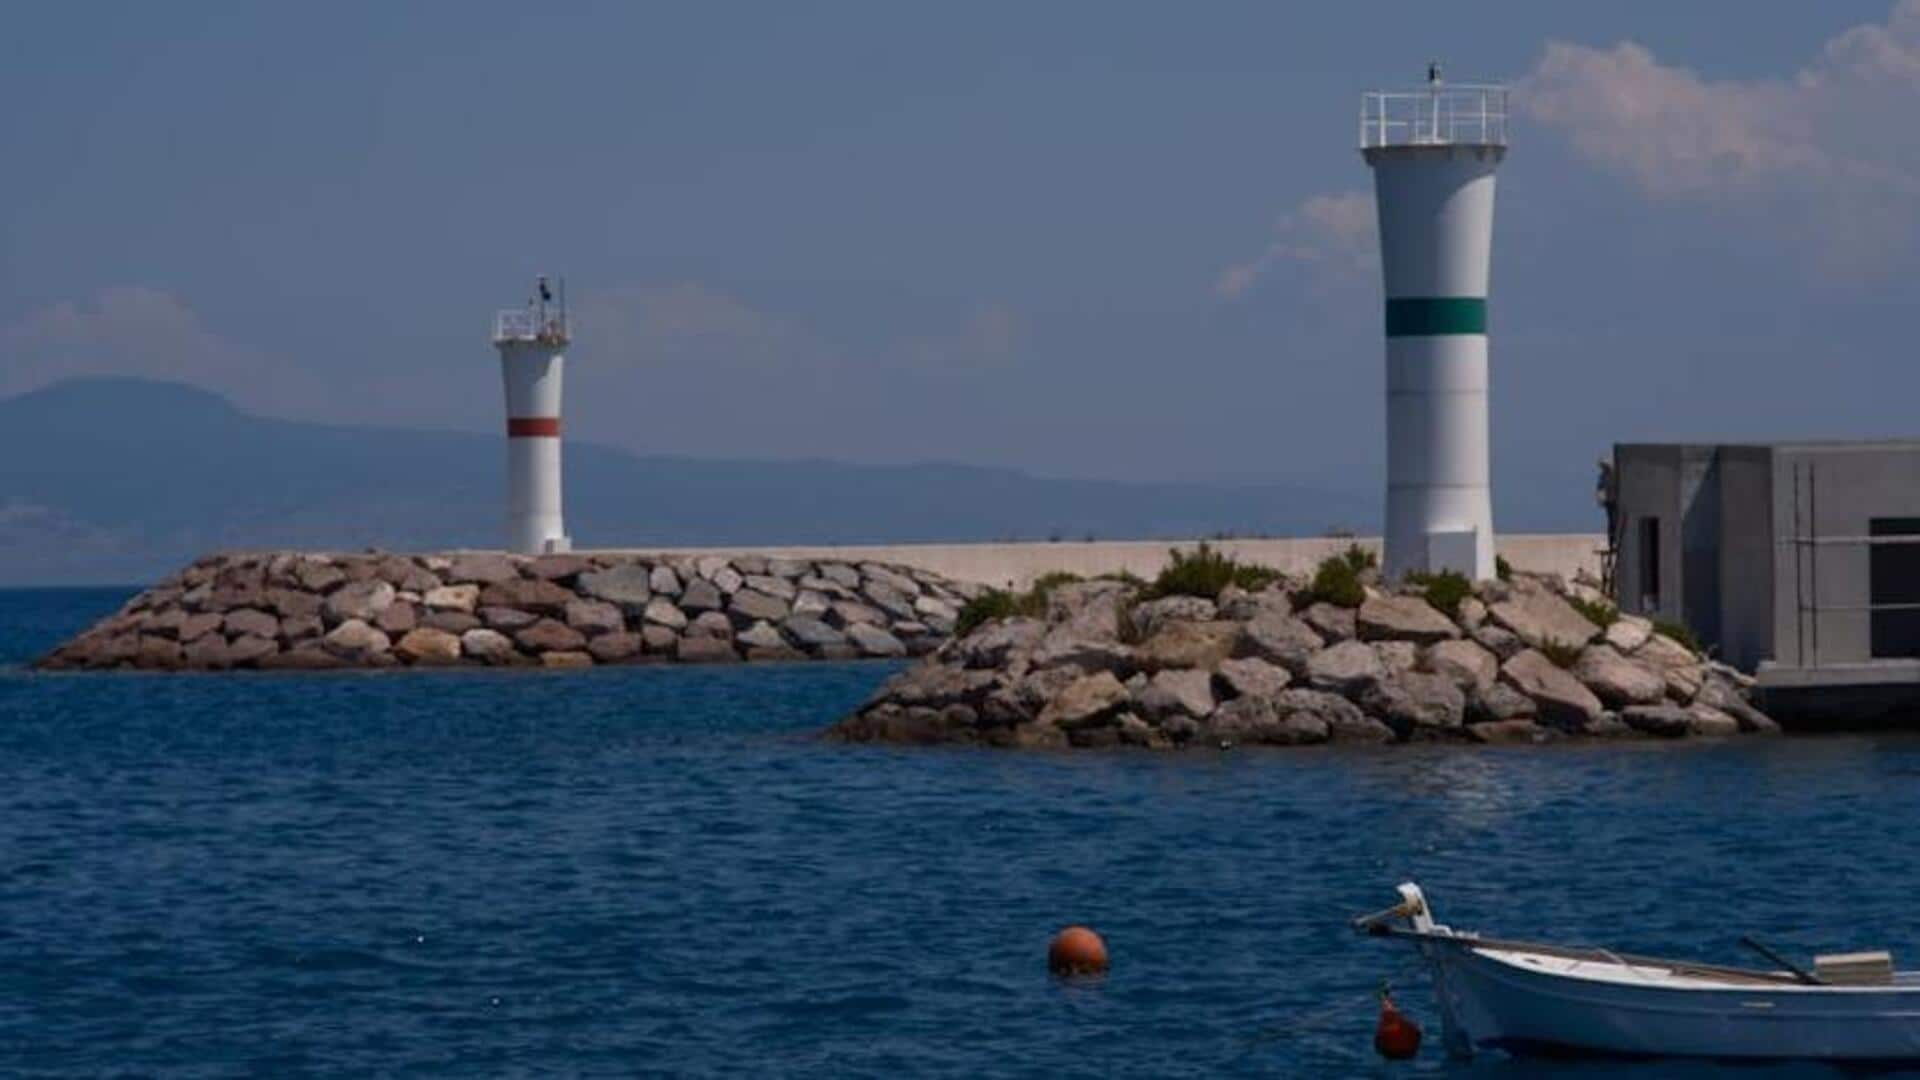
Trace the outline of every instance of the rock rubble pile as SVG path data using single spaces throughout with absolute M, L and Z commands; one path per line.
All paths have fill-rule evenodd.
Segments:
M 1045 616 L 1001 618 L 975 628 L 889 680 L 858 712 L 833 726 L 829 736 L 850 741 L 1040 747 L 1293 745 L 1453 740 L 1495 744 L 1571 738 L 1722 736 L 1779 730 L 1749 702 L 1749 677 L 1703 658 L 1644 619 L 1615 615 L 1590 588 L 1519 574 L 1511 582 L 1485 582 L 1439 609 L 1416 585 L 1388 591 L 1369 584 L 1356 608 L 1309 600 L 1311 591 L 1283 579 L 1256 592 L 1228 585 L 1213 598 L 1177 595 L 1142 602 L 1138 583 L 1099 580 L 1062 585 L 1047 594 Z M 1603 626 L 1583 611 L 1604 613 Z
M 474 665 L 572 667 L 638 662 L 893 658 L 927 654 L 949 637 L 962 606 L 979 589 L 903 566 L 803 561 L 753 556 L 665 557 L 573 554 L 529 557 L 471 551 L 444 555 L 243 553 L 212 555 L 134 597 L 123 608 L 36 662 L 43 669 L 213 670 Z

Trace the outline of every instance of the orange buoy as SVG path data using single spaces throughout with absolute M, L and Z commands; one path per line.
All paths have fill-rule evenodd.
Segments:
M 1048 952 L 1048 967 L 1053 974 L 1061 976 L 1080 976 L 1106 973 L 1109 965 L 1107 950 L 1100 936 L 1090 929 L 1077 925 L 1068 927 L 1058 932 L 1051 941 Z
M 1382 1057 L 1392 1060 L 1403 1060 L 1413 1058 L 1418 1050 L 1422 1036 L 1420 1027 L 1397 1010 L 1391 999 L 1389 990 L 1383 986 L 1379 994 L 1380 1009 L 1374 1037 L 1374 1047 Z

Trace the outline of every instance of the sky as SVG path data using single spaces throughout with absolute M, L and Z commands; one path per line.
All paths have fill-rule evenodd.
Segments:
M 0 174 L 0 394 L 87 374 L 135 374 L 193 382 L 270 416 L 494 432 L 502 411 L 490 316 L 523 300 L 533 273 L 565 274 L 576 318 L 566 408 L 569 437 L 687 457 L 1002 464 L 1046 476 L 1368 487 L 1383 480 L 1383 350 L 1370 178 L 1353 145 L 1361 90 L 1417 83 L 1432 59 L 1452 77 L 1514 84 L 1512 150 L 1500 173 L 1491 303 L 1496 522 L 1506 528 L 1592 528 L 1592 463 L 1615 441 L 1915 435 L 1920 373 L 1908 346 L 1920 252 L 1920 2 L 1282 5 L 1267 3 L 710 3 L 39 4 L 13 11 L 0 51 L 7 157 Z

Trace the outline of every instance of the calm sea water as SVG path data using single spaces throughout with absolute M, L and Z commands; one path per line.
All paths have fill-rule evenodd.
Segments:
M 1895 739 L 1778 740 L 1695 746 L 1049 755 L 837 747 L 812 737 L 891 670 L 859 665 L 541 673 L 189 677 L 29 675 L 18 664 L 123 599 L 116 591 L 0 592 L 0 850 L 0 1072 L 9 1075 L 638 1075 L 983 1076 L 1720 1075 L 1715 1068 L 1443 1061 L 1432 1002 L 1401 948 L 1348 935 L 1343 918 L 1390 903 L 1395 881 L 1420 879 L 1444 921 L 1510 933 L 1736 960 L 1743 931 L 1799 949 L 1884 945 L 1919 960 L 1920 742 Z M 1078 920 L 1103 932 L 1115 961 L 1104 982 L 1061 986 L 1044 974 L 1044 948 L 1055 928 Z M 1386 976 L 1430 1037 L 1418 1062 L 1387 1067 L 1371 1056 L 1372 989 Z M 1784 1067 L 1741 1076 L 1822 1075 Z

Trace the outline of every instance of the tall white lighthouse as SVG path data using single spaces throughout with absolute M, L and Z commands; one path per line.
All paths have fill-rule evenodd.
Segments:
M 1505 155 L 1507 89 L 1500 85 L 1443 85 L 1437 65 L 1429 68 L 1427 87 L 1405 92 L 1375 91 L 1363 95 L 1359 135 L 1361 152 L 1374 174 L 1383 269 L 1385 305 L 1388 471 L 1384 571 L 1390 580 L 1414 571 L 1455 570 L 1476 581 L 1494 576 L 1495 562 L 1489 482 L 1487 298 L 1496 170 Z
M 570 340 L 563 285 L 557 301 L 546 277 L 537 280 L 537 293 L 523 308 L 500 311 L 496 317 L 493 340 L 500 356 L 507 412 L 507 549 L 521 553 L 538 554 L 569 551 L 572 545 L 563 525 L 561 466 L 561 417 L 564 352 Z

